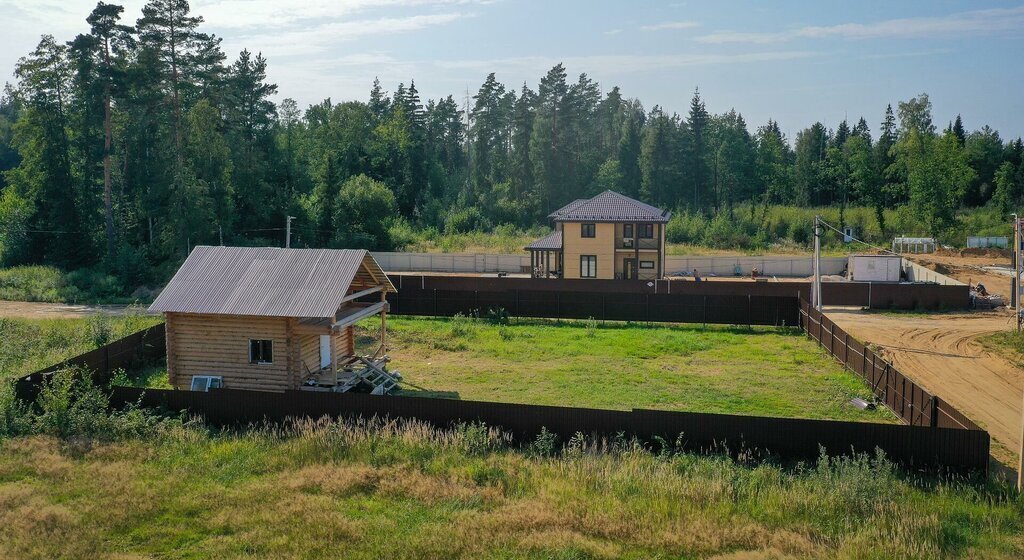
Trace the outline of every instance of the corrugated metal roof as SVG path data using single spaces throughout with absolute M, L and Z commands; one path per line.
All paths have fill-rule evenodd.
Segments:
M 222 247 L 196 246 L 149 309 L 155 312 L 170 312 L 291 317 L 333 317 L 359 269 L 364 266 L 391 291 L 396 291 L 375 261 L 366 250 L 292 249 L 265 247 Z
M 670 219 L 671 213 L 628 197 L 610 190 L 608 190 L 588 200 L 576 200 L 548 216 L 557 221 L 622 221 L 666 223 Z
M 547 250 L 562 249 L 562 232 L 557 230 L 550 234 L 536 241 L 525 247 L 526 250 Z

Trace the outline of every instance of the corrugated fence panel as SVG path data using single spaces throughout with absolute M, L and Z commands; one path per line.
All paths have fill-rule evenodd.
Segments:
M 609 437 L 621 434 L 654 442 L 656 437 L 694 451 L 736 452 L 751 450 L 792 460 L 816 458 L 822 445 L 830 454 L 847 454 L 852 451 L 872 453 L 881 448 L 891 460 L 913 467 L 942 468 L 959 471 L 986 470 L 989 441 L 987 432 L 852 422 L 643 410 L 621 411 L 413 397 L 400 397 L 296 391 L 281 394 L 223 389 L 206 393 L 119 387 L 113 390 L 112 401 L 117 406 L 141 400 L 143 405 L 195 412 L 214 425 L 235 425 L 297 417 L 376 417 L 423 421 L 442 428 L 458 423 L 478 421 L 504 429 L 520 441 L 529 441 L 544 428 L 566 440 L 578 433 Z

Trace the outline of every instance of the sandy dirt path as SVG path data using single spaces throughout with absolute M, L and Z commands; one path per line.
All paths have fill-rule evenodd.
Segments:
M 125 305 L 72 305 L 59 303 L 25 302 L 0 300 L 0 317 L 35 318 L 82 318 L 92 314 L 101 313 L 111 315 L 124 315 L 130 307 Z M 145 313 L 145 307 L 141 307 L 140 312 Z
M 985 312 L 920 316 L 863 312 L 850 309 L 826 309 L 827 316 L 857 339 L 878 346 L 900 371 L 912 378 L 928 391 L 946 400 L 987 430 L 995 441 L 1010 450 L 1017 450 L 1020 441 L 1022 396 L 1024 389 L 1024 372 L 1006 359 L 984 348 L 976 339 L 983 335 L 1012 328 L 1013 316 L 1000 312 Z

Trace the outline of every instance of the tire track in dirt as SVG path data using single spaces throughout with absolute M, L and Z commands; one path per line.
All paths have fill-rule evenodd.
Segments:
M 828 317 L 858 340 L 880 347 L 884 356 L 902 372 L 915 380 L 925 389 L 952 404 L 988 431 L 994 440 L 1006 448 L 1016 450 L 1021 436 L 1021 413 L 1024 372 L 1008 360 L 988 350 L 977 340 L 980 336 L 1010 329 L 1013 317 L 1002 313 L 947 314 L 922 316 L 863 312 L 846 309 L 826 310 Z

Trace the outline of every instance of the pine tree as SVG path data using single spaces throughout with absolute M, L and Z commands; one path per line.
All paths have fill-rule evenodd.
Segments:
M 158 64 L 163 88 L 171 100 L 172 114 L 172 127 L 175 153 L 180 165 L 180 154 L 182 142 L 182 122 L 183 90 L 188 79 L 194 75 L 199 57 L 212 38 L 196 29 L 203 21 L 202 16 L 191 16 L 188 0 L 150 0 L 142 9 L 143 16 L 136 23 L 142 47 L 153 53 Z
M 82 50 L 84 55 L 95 61 L 95 76 L 90 77 L 97 82 L 102 92 L 103 122 L 103 199 L 105 219 L 106 251 L 108 259 L 114 257 L 115 241 L 112 178 L 112 152 L 113 132 L 112 101 L 115 91 L 122 93 L 128 55 L 134 49 L 135 43 L 131 28 L 119 23 L 124 7 L 99 2 L 87 19 L 90 26 L 90 35 L 79 35 L 74 44 L 76 48 Z
M 966 139 L 966 132 L 964 127 L 962 121 L 960 114 L 958 114 L 954 122 L 951 127 L 951 131 L 954 133 L 957 138 L 958 143 L 960 147 L 964 147 Z
M 696 210 L 701 209 L 708 191 L 708 156 L 706 152 L 706 141 L 705 134 L 710 117 L 700 96 L 699 89 L 695 89 L 691 102 L 687 123 L 690 137 L 688 158 L 686 166 L 692 188 L 692 208 Z

